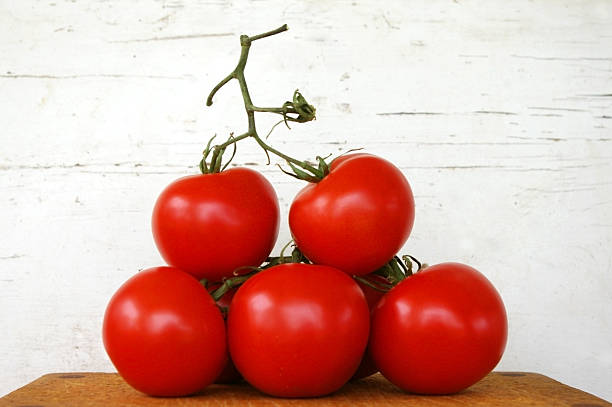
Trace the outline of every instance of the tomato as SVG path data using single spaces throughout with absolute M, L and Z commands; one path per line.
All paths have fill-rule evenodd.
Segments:
M 232 384 L 241 382 L 243 379 L 242 377 L 235 367 L 231 358 L 228 354 L 228 358 L 221 372 L 215 381 L 215 383 L 222 384 Z M 217 301 L 217 305 L 226 309 L 229 309 L 232 300 L 238 288 L 233 288 L 229 290 Z M 208 291 L 211 293 L 222 285 L 219 282 L 208 286 Z
M 360 281 L 357 281 L 357 283 L 363 292 L 370 310 L 374 309 L 380 300 L 385 294 L 385 292 L 375 288 Z M 380 275 L 372 273 L 368 275 L 363 276 L 366 280 L 371 281 L 373 285 L 377 285 L 383 287 L 390 284 L 388 280 L 384 277 Z
M 507 338 L 507 316 L 502 299 L 492 284 L 478 271 L 466 265 L 455 263 L 444 263 L 429 267 L 402 281 L 381 299 L 374 311 L 369 345 L 372 356 L 381 373 L 394 384 L 408 392 L 427 394 L 448 394 L 460 391 L 479 381 L 497 365 L 503 353 Z
M 362 359 L 358 368 L 351 379 L 352 380 L 358 380 L 369 376 L 379 371 L 378 370 L 367 348 L 363 355 Z M 363 292 L 371 314 L 381 298 L 384 296 L 385 292 L 374 288 L 362 282 L 356 281 Z M 371 274 L 363 277 L 370 281 L 384 285 L 385 284 L 389 284 L 388 280 L 381 276 L 376 274 Z
M 230 354 L 238 370 L 249 383 L 264 393 L 282 397 L 312 397 L 326 395 L 337 390 L 350 379 L 357 368 L 367 343 L 369 331 L 369 310 L 363 294 L 358 285 L 345 273 L 328 266 L 301 264 L 282 264 L 265 270 L 253 276 L 239 288 L 231 304 L 228 317 L 228 333 Z
M 214 383 L 221 384 L 234 384 L 239 383 L 243 381 L 243 379 L 241 375 L 238 371 L 230 358 L 228 358 L 221 372 L 216 379 Z
M 291 233 L 296 244 L 305 256 L 314 263 L 332 266 L 352 275 L 364 275 L 384 265 L 401 249 L 410 234 L 414 220 L 414 198 L 409 184 L 399 169 L 389 162 L 379 157 L 368 154 L 350 154 L 336 159 L 331 163 L 329 174 L 318 183 L 310 183 L 298 193 L 291 205 L 289 213 L 289 222 Z
M 267 258 L 274 246 L 278 234 L 279 222 L 279 209 L 277 197 L 272 185 L 259 173 L 247 168 L 233 168 L 220 173 L 194 175 L 181 178 L 173 182 L 161 193 L 154 207 L 152 219 L 153 237 L 162 256 L 168 264 L 190 273 L 200 279 L 205 278 L 211 281 L 219 281 L 224 277 L 229 277 L 235 269 L 244 266 L 258 266 Z
M 199 282 L 190 275 L 172 267 L 156 267 L 138 273 L 123 284 L 110 300 L 105 313 L 103 325 L 103 342 L 110 359 L 126 382 L 139 391 L 153 396 L 181 396 L 195 393 L 210 384 L 217 378 L 227 359 L 226 336 L 223 318 L 213 299 Z

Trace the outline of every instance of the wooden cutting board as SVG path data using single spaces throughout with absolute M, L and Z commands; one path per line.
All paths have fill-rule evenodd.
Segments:
M 214 385 L 207 388 L 199 395 L 182 398 L 155 398 L 146 396 L 132 389 L 117 374 L 105 373 L 62 373 L 48 374 L 0 399 L 0 406 L 38 407 L 145 406 L 171 406 L 175 407 L 192 406 L 277 406 L 282 405 L 301 406 L 310 405 L 325 406 L 340 405 L 363 406 L 383 405 L 404 406 L 552 406 L 589 407 L 612 406 L 612 404 L 585 392 L 567 386 L 540 374 L 528 373 L 494 372 L 467 390 L 453 396 L 417 396 L 404 393 L 391 384 L 379 374 L 345 386 L 332 396 L 314 399 L 282 399 L 265 396 L 246 384 L 236 385 Z

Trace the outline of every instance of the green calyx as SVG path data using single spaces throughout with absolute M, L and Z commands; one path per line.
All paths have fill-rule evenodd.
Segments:
M 264 270 L 280 264 L 301 263 L 312 264 L 301 252 L 295 245 L 290 255 L 286 257 L 284 253 L 287 248 L 293 244 L 293 241 L 289 241 L 281 251 L 280 256 L 274 257 L 268 257 L 265 263 L 258 267 L 247 266 L 236 269 L 233 273 L 233 277 L 225 278 L 219 287 L 212 291 L 211 295 L 215 301 L 219 300 L 230 290 L 241 285 L 251 277 L 256 274 Z M 200 282 L 206 287 L 208 283 L 204 278 Z
M 299 249 L 293 241 L 289 241 L 281 250 L 280 255 L 275 257 L 268 257 L 265 263 L 258 267 L 240 267 L 233 272 L 233 277 L 225 278 L 219 287 L 212 291 L 211 295 L 216 302 L 220 299 L 229 291 L 241 285 L 254 275 L 264 270 L 278 265 L 285 264 L 299 263 L 306 264 L 313 264 Z M 423 264 L 413 256 L 409 255 L 402 255 L 401 257 L 395 256 L 385 265 L 372 273 L 384 278 L 382 279 L 376 279 L 366 276 L 353 276 L 354 279 L 378 291 L 387 292 L 400 282 L 427 267 L 427 264 Z M 290 255 L 286 256 L 285 252 L 289 247 L 293 247 Z M 206 288 L 208 284 L 207 279 L 202 279 L 201 282 Z M 413 272 L 413 263 L 417 265 L 417 270 Z
M 414 257 L 410 255 L 402 255 L 400 260 L 400 256 L 395 256 L 387 263 L 373 273 L 384 278 L 385 282 L 367 278 L 367 276 L 353 276 L 354 279 L 370 287 L 379 291 L 386 292 L 390 291 L 394 286 L 427 266 L 426 264 L 422 264 Z M 413 263 L 417 264 L 417 270 L 413 273 Z
M 298 115 L 295 119 L 296 121 L 301 123 L 310 121 L 315 119 L 316 110 L 313 106 L 309 104 L 300 92 L 296 89 L 293 96 L 293 102 L 287 106 L 292 108 L 296 111 Z M 283 106 L 287 105 L 290 102 L 286 102 Z

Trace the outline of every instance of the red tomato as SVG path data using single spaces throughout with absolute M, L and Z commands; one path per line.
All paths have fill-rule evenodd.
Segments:
M 220 311 L 204 287 L 192 276 L 177 269 L 169 267 L 156 267 L 138 273 L 123 284 L 110 300 L 105 313 L 103 325 L 103 339 L 105 348 L 111 360 L 125 381 L 139 391 L 156 396 L 181 396 L 195 393 L 213 382 L 219 374 L 227 358 L 226 338 L 224 322 Z
M 229 277 L 235 269 L 244 266 L 259 266 L 268 256 L 274 246 L 278 234 L 279 220 L 279 208 L 276 194 L 271 184 L 259 173 L 247 168 L 233 168 L 220 173 L 188 176 L 174 181 L 161 193 L 154 207 L 152 221 L 153 235 L 159 251 L 168 264 L 190 273 L 199 279 L 205 278 L 211 281 L 219 281 L 224 277 Z
M 374 309 L 380 300 L 385 294 L 385 292 L 374 288 L 360 281 L 356 281 L 359 286 L 363 292 L 367 302 L 370 310 Z M 362 277 L 370 281 L 375 285 L 377 284 L 383 287 L 390 284 L 388 280 L 384 277 L 380 275 L 371 273 Z
M 379 371 L 378 370 L 367 348 L 363 355 L 359 366 L 357 370 L 354 374 L 351 380 L 358 380 L 369 376 Z M 385 293 L 357 280 L 357 282 L 364 294 L 371 313 Z M 381 284 L 389 284 L 388 280 L 381 276 L 376 274 L 365 275 L 365 278 L 375 283 L 377 282 Z
M 448 394 L 460 391 L 479 381 L 497 365 L 503 353 L 507 338 L 507 318 L 503 302 L 493 285 L 481 274 L 469 266 L 457 263 L 444 263 L 428 267 L 412 276 L 408 277 L 386 294 L 375 309 L 372 322 L 372 332 L 369 345 L 373 359 L 383 375 L 397 386 L 409 392 L 425 394 Z
M 222 384 L 232 384 L 241 382 L 243 379 L 242 377 L 235 367 L 231 358 L 228 354 L 228 358 L 223 369 L 215 381 L 215 383 Z M 231 289 L 224 294 L 217 302 L 218 306 L 229 309 L 232 300 L 237 290 L 237 287 Z M 212 284 L 208 287 L 208 291 L 211 293 L 215 290 L 221 286 L 221 283 Z
M 237 370 L 231 359 L 232 358 L 228 358 L 221 372 L 216 379 L 214 383 L 221 384 L 234 384 L 239 383 L 243 381 L 241 374 Z
M 414 201 L 411 188 L 399 169 L 389 162 L 377 156 L 366 154 L 352 154 L 337 158 L 330 164 L 330 172 L 321 182 L 309 184 L 298 193 L 290 207 L 289 224 L 294 241 L 306 257 L 314 263 L 332 266 L 352 275 L 363 275 L 379 268 L 389 261 L 402 247 L 410 234 L 414 220 Z
M 228 317 L 228 332 L 230 353 L 237 368 L 247 381 L 262 392 L 275 396 L 286 397 L 312 397 L 326 395 L 337 390 L 350 379 L 357 367 L 367 343 L 369 330 L 369 312 L 364 296 L 356 283 L 345 273 L 327 266 L 300 264 L 284 264 L 269 268 L 253 276 L 239 288 L 232 302 Z

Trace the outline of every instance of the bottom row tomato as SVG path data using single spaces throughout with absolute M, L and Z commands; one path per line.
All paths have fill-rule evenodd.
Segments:
M 450 394 L 463 390 L 480 380 L 496 366 L 504 351 L 507 338 L 507 320 L 505 308 L 501 298 L 492 284 L 477 270 L 459 263 L 442 263 L 425 269 L 403 280 L 382 298 L 373 311 L 372 332 L 368 349 L 376 366 L 388 380 L 408 392 L 424 394 Z
M 177 396 L 195 393 L 213 382 L 234 381 L 241 376 L 262 392 L 279 397 L 309 397 L 326 395 L 339 389 L 350 379 L 364 377 L 379 369 L 384 376 L 399 387 L 409 392 L 431 394 L 449 394 L 467 388 L 490 372 L 500 360 L 506 343 L 507 327 L 506 313 L 500 295 L 484 276 L 470 267 L 455 263 L 446 263 L 429 267 L 405 279 L 384 296 L 360 286 L 346 274 L 329 266 L 298 264 L 283 264 L 261 271 L 246 281 L 232 296 L 226 325 L 219 309 L 206 289 L 193 277 L 175 268 L 161 267 L 146 270 L 129 279 L 111 299 L 104 318 L 103 339 L 108 354 L 121 376 L 138 391 L 157 396 Z
M 222 315 L 211 296 L 194 277 L 175 268 L 167 267 L 157 267 L 140 272 L 123 284 L 110 300 L 105 313 L 103 325 L 103 340 L 108 355 L 122 377 L 134 388 L 149 395 L 162 396 L 179 396 L 194 393 L 212 383 L 218 376 L 226 361 L 226 332 Z
M 350 276 L 332 267 L 300 264 L 284 264 L 263 271 L 248 280 L 237 292 L 232 301 L 228 317 L 229 348 L 235 365 L 249 383 L 258 389 L 270 395 L 286 397 L 308 397 L 324 395 L 336 391 L 349 380 L 359 365 L 368 341 L 370 317 L 368 307 L 362 291 Z

